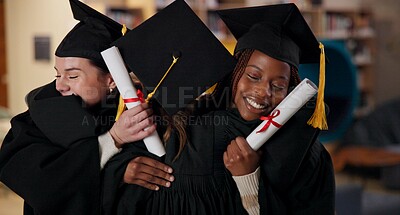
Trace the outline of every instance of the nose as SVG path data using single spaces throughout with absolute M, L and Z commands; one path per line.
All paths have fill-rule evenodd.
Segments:
M 270 84 L 256 84 L 255 89 L 254 87 L 255 93 L 256 95 L 263 98 L 267 97 L 271 97 L 272 95 L 272 90 L 271 92 L 272 88 L 268 85 Z
M 62 77 L 61 77 L 56 80 L 56 90 L 60 92 L 62 94 L 63 94 L 67 93 L 70 89 L 70 88 L 66 80 Z

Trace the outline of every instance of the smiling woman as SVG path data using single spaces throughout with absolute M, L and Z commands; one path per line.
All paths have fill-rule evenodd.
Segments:
M 275 59 L 268 56 L 259 51 L 255 50 L 251 56 L 244 71 L 241 76 L 241 78 L 239 73 L 236 78 L 239 79 L 236 86 L 236 90 L 233 95 L 234 99 L 234 105 L 239 111 L 243 119 L 250 121 L 261 117 L 267 115 L 285 98 L 288 92 L 291 74 L 291 70 L 289 64 Z
M 299 64 L 308 63 L 317 63 L 324 59 L 323 49 L 308 26 L 298 9 L 294 4 L 277 5 L 223 10 L 218 12 L 225 23 L 238 41 L 235 50 L 235 55 L 238 59 L 238 64 L 233 73 L 232 86 L 233 107 L 236 107 L 241 118 L 246 121 L 253 120 L 267 115 L 287 96 L 291 89 L 300 83 L 298 71 Z M 334 177 L 331 159 L 327 152 L 317 139 L 319 130 L 308 125 L 307 121 L 311 117 L 315 104 L 307 103 L 265 144 L 258 150 L 263 152 L 258 163 L 261 174 L 256 179 L 255 184 L 260 185 L 250 193 L 256 197 L 251 200 L 259 204 L 249 203 L 255 208 L 259 208 L 260 214 L 334 214 Z M 255 167 L 245 166 L 243 160 L 250 160 L 250 156 L 258 155 L 242 149 L 249 144 L 243 140 L 236 138 L 228 147 L 224 155 L 224 164 L 233 176 L 248 174 Z M 240 192 L 240 184 L 244 182 L 234 176 Z M 246 196 L 241 199 L 246 203 Z M 259 214 L 257 209 L 253 214 Z
M 81 97 L 83 101 L 88 107 L 92 107 L 97 104 L 100 104 L 102 99 L 107 97 L 105 96 L 116 87 L 114 82 L 109 72 L 103 70 L 95 65 L 91 60 L 83 58 L 71 57 L 61 58 L 57 56 L 55 61 L 56 79 L 56 88 L 63 96 L 74 95 Z

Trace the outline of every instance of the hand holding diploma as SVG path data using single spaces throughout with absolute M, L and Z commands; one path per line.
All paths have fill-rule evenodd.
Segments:
M 128 109 L 138 106 L 141 102 L 139 97 L 126 68 L 123 60 L 117 47 L 114 46 L 102 52 L 101 53 L 104 60 L 115 82 L 122 97 L 123 98 Z M 152 134 L 145 138 L 143 140 L 149 152 L 150 152 L 160 157 L 165 154 L 165 149 L 163 144 L 156 131 L 152 133 Z
M 246 140 L 250 145 L 253 150 L 257 150 L 282 126 L 299 110 L 302 106 L 316 94 L 318 89 L 314 83 L 307 79 L 304 79 L 290 94 L 286 96 L 284 100 L 271 112 L 269 116 L 263 117 L 260 119 L 264 120 L 246 139 Z

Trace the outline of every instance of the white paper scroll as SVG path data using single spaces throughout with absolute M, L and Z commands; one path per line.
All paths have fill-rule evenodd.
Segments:
M 318 89 L 316 85 L 308 79 L 304 79 L 292 92 L 285 97 L 282 101 L 271 113 L 246 139 L 248 143 L 249 143 L 253 150 L 257 150 L 282 126 L 301 108 L 304 104 L 316 94 Z
M 101 53 L 103 58 L 116 84 L 121 95 L 124 100 L 131 100 L 138 97 L 137 92 L 134 86 L 126 68 L 123 60 L 119 51 L 117 47 L 114 46 L 102 52 Z M 143 140 L 149 152 L 150 152 L 160 157 L 163 156 L 166 152 L 161 140 L 157 133 L 158 132 L 154 132 Z M 140 104 L 140 101 L 125 103 L 128 109 L 132 108 Z

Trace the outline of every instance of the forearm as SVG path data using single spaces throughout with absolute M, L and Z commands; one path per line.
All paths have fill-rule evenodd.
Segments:
M 260 172 L 260 168 L 258 168 L 252 173 L 247 175 L 239 176 L 233 176 L 234 181 L 235 181 L 241 196 L 242 203 L 244 207 L 249 214 L 250 215 L 258 215 L 260 210 L 260 206 L 258 200 L 259 182 Z

